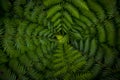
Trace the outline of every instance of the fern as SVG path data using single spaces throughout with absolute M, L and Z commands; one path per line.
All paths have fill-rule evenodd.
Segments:
M 112 66 L 112 65 L 114 62 L 116 54 L 115 52 L 117 52 L 113 49 L 110 49 L 108 46 L 104 45 L 105 53 L 105 57 L 106 55 L 105 60 L 105 64 L 111 66 Z
M 43 77 L 38 73 L 38 72 L 31 68 L 28 70 L 28 74 L 31 78 L 32 79 L 38 80 L 39 79 Z
M 80 45 L 79 43 L 80 46 L 80 50 L 83 51 L 84 44 L 82 38 L 80 41 Z
M 59 5 L 55 5 L 57 6 L 54 6 L 48 10 L 47 14 L 47 18 L 52 17 L 57 11 L 61 10 L 61 6 Z
M 35 24 L 30 24 L 29 28 L 26 30 L 26 34 L 29 36 L 31 36 L 33 31 L 36 26 Z
M 90 47 L 90 51 L 89 56 L 94 56 L 96 52 L 97 48 L 97 43 L 96 39 L 92 39 Z
M 11 4 L 9 0 L 4 0 L 6 1 L 2 0 L 0 2 L 2 4 L 0 4 L 3 10 L 8 11 L 9 11 L 9 10 L 11 6 Z
M 93 66 L 95 62 L 93 56 L 92 58 L 88 60 L 85 67 L 84 68 L 85 71 L 89 70 L 92 66 L 93 68 Z
M 65 3 L 65 9 L 68 10 L 70 14 L 76 18 L 79 18 L 79 13 L 77 9 L 73 6 L 71 4 L 67 3 L 66 5 Z
M 21 66 L 18 62 L 17 60 L 13 59 L 14 60 L 10 60 L 9 65 L 12 70 L 16 72 L 14 73 L 17 73 L 17 75 L 24 75 L 26 71 L 24 66 Z
M 7 56 L 6 56 L 2 50 L 0 50 L 0 64 L 2 64 L 8 62 Z
M 54 22 L 60 17 L 61 17 L 61 13 L 57 13 L 57 14 L 54 15 L 56 16 L 53 16 L 51 21 Z
M 26 50 L 25 41 L 22 41 L 23 38 L 22 37 L 18 37 L 16 40 L 15 47 L 16 45 L 17 50 L 21 52 L 22 53 L 24 53 Z
M 73 48 L 70 46 L 66 44 L 60 44 L 59 42 L 58 50 L 56 52 L 58 53 L 54 54 L 55 60 L 52 62 L 55 64 L 54 67 L 55 69 L 59 68 L 57 69 L 61 69 L 55 73 L 55 76 L 62 75 L 62 74 L 66 74 L 68 70 L 71 74 L 71 72 L 75 72 L 79 69 L 82 68 L 85 63 L 86 63 L 84 57 L 83 59 L 81 58 L 80 60 L 81 55 L 77 52 L 79 51 L 72 51 Z M 67 49 L 69 50 L 64 51 L 63 52 L 64 48 L 64 46 L 66 50 Z M 70 57 L 73 56 L 72 58 Z M 71 66 L 70 68 L 68 67 Z M 63 49 L 62 47 L 63 45 Z
M 24 0 L 16 0 L 14 3 L 14 9 L 16 14 L 21 17 L 23 16 L 23 7 L 20 6 L 26 3 L 26 1 Z
M 115 31 L 114 24 L 110 21 L 106 21 L 105 24 L 106 34 L 108 35 L 107 40 L 109 45 L 114 46 L 115 44 Z M 106 27 L 109 26 L 108 28 Z
M 106 40 L 106 35 L 105 30 L 103 25 L 99 24 L 97 27 L 98 33 L 98 38 L 100 42 L 105 42 Z
M 73 3 L 74 4 L 81 9 L 82 8 L 86 10 L 90 10 L 89 9 L 87 5 L 84 0 L 76 0 L 74 1 L 75 0 L 72 1 Z
M 103 11 L 102 7 L 93 0 L 88 0 L 88 4 L 90 8 L 91 9 L 95 12 L 98 18 L 98 19 L 103 20 L 104 20 L 105 16 L 104 9 Z
M 88 38 L 85 40 L 85 44 L 84 53 L 88 53 L 90 46 L 90 38 Z
M 61 2 L 61 0 L 56 0 L 50 1 L 48 0 L 44 0 L 43 2 L 45 6 L 49 7 L 50 6 Z
M 110 0 L 103 1 L 105 0 L 100 0 L 102 1 L 99 1 L 104 7 L 109 18 L 113 17 L 115 12 L 116 12 L 116 4 L 117 0 L 112 0 L 108 1 Z M 106 6 L 106 4 L 107 4 L 107 5 Z
M 119 36 L 120 30 L 120 23 L 119 4 L 119 0 L 0 0 L 0 40 L 0 80 L 119 80 L 120 78 L 120 62 L 119 64 L 120 40 Z
M 96 61 L 99 63 L 103 61 L 104 52 L 102 48 L 100 47 L 99 47 L 95 57 Z
M 91 80 L 92 78 L 92 74 L 89 72 L 85 72 L 87 73 L 82 73 L 75 76 L 75 79 L 77 80 L 81 79 L 82 80 Z
M 91 21 L 92 22 L 95 24 L 99 21 L 98 20 L 95 15 L 94 12 L 90 11 L 91 10 L 87 11 L 89 10 L 80 9 L 81 12 L 84 16 L 88 17 Z
M 71 16 L 67 11 L 63 13 L 64 16 L 72 25 L 73 21 Z
M 5 79 L 10 80 L 16 80 L 16 76 L 10 69 L 6 69 L 8 68 L 4 65 L 2 65 L 1 64 L 0 69 L 3 73 L 2 76 L 0 74 L 0 79 L 5 80 Z
M 22 55 L 19 59 L 21 64 L 22 64 L 27 67 L 32 66 L 32 61 L 28 59 L 29 58 L 25 55 Z

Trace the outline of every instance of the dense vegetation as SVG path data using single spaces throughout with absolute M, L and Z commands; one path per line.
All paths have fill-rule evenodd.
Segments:
M 0 0 L 0 80 L 120 80 L 120 0 Z

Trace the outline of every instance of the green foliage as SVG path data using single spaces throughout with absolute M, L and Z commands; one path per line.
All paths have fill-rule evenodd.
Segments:
M 65 4 L 65 9 L 69 11 L 70 14 L 76 18 L 79 18 L 79 13 L 77 9 L 78 8 L 76 8 L 72 5 L 68 3 Z
M 54 57 L 54 61 L 53 62 L 54 66 L 53 67 L 55 70 L 54 76 L 56 77 L 56 76 L 60 77 L 58 76 L 63 76 L 64 73 L 64 77 L 65 77 L 69 78 L 70 76 L 69 77 L 67 73 L 69 73 L 69 75 L 72 75 L 72 72 L 74 72 L 74 74 L 77 73 L 78 70 L 82 70 L 82 68 L 85 64 L 86 62 L 84 57 L 82 57 L 81 53 L 76 50 L 72 49 L 74 48 L 72 47 L 71 46 L 67 44 L 63 44 L 59 43 L 58 46 L 58 47 L 55 54 L 53 55 Z
M 107 37 L 107 41 L 110 46 L 114 46 L 115 44 L 115 38 L 116 40 L 115 35 L 115 30 L 116 32 L 114 25 L 111 21 L 105 21 L 105 26 Z
M 63 13 L 64 16 L 72 25 L 73 21 L 71 16 L 67 11 Z
M 120 47 L 120 23 L 119 4 L 118 6 L 119 1 L 115 0 L 0 0 L 0 58 L 0 80 L 120 80 L 120 61 L 119 57 Z
M 54 6 L 47 11 L 47 18 L 49 18 L 53 16 L 57 11 L 61 10 L 62 6 L 61 8 L 61 5 L 57 5 L 55 6 Z
M 85 44 L 84 53 L 88 53 L 88 52 L 90 48 L 90 38 L 88 38 L 85 40 Z
M 9 11 L 9 10 L 11 6 L 11 4 L 9 0 L 0 0 L 0 5 L 1 9 L 6 10 L 4 11 Z
M 78 79 L 83 80 L 92 80 L 92 74 L 89 72 L 85 72 L 87 73 L 82 73 L 75 76 L 75 80 L 80 80 Z
M 91 42 L 90 47 L 90 51 L 89 56 L 91 57 L 95 55 L 97 48 L 97 43 L 96 39 L 92 39 Z
M 116 11 L 116 6 L 117 0 L 99 0 L 99 1 L 102 5 L 104 7 L 105 11 L 106 12 L 108 17 L 110 18 L 114 16 L 114 14 Z M 106 6 L 106 4 L 107 4 L 107 5 Z
M 2 64 L 8 62 L 7 56 L 6 56 L 2 50 L 0 50 L 0 64 Z
M 95 0 L 86 0 L 88 1 L 88 5 L 93 12 L 95 12 L 95 13 L 98 18 L 98 19 L 103 20 L 105 18 L 105 14 L 103 9 L 100 5 L 95 2 Z
M 43 4 L 48 7 L 55 4 L 59 3 L 63 0 L 50 0 L 52 1 L 48 0 L 43 0 Z
M 105 45 L 102 45 L 102 46 L 105 50 L 105 61 L 104 61 L 106 65 L 111 66 L 114 64 L 114 60 L 115 60 L 117 53 L 116 55 L 116 50 L 112 49 L 109 47 Z
M 101 43 L 104 42 L 106 42 L 106 35 L 104 27 L 102 24 L 98 24 L 97 27 L 98 34 L 98 38 Z
M 85 1 L 83 0 L 72 0 L 73 4 L 77 6 L 77 7 L 81 9 L 82 8 L 85 10 L 89 10 L 89 9 Z

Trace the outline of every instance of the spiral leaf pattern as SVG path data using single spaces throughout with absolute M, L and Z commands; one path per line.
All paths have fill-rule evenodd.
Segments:
M 120 80 L 120 40 L 120 0 L 0 0 L 1 16 L 0 17 L 0 80 Z

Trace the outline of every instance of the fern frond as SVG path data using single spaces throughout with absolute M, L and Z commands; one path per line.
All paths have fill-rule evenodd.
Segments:
M 85 24 L 83 20 L 79 20 L 75 19 L 75 22 L 85 30 L 88 30 L 87 26 L 88 28 L 87 24 Z M 81 17 L 80 19 L 82 19 Z
M 27 28 L 26 33 L 28 36 L 31 36 L 33 31 L 36 26 L 36 24 L 29 24 L 31 25 Z
M 82 73 L 75 76 L 75 79 L 77 80 L 81 79 L 79 80 L 92 80 L 93 75 L 89 72 L 85 72 L 87 73 Z
M 92 23 L 93 22 L 95 25 L 98 21 L 98 20 L 96 16 L 93 12 L 89 10 L 88 12 L 88 10 L 80 9 L 82 15 L 83 15 L 90 19 Z
M 2 64 L 8 62 L 7 56 L 6 56 L 2 50 L 0 50 L 0 64 Z
M 54 22 L 59 18 L 60 18 L 62 14 L 60 13 L 56 13 L 55 16 L 52 17 L 51 21 Z
M 82 51 L 84 48 L 84 43 L 82 39 L 80 41 L 80 50 Z
M 66 5 L 64 6 L 67 11 L 73 16 L 76 18 L 79 18 L 79 12 L 72 4 L 66 3 L 68 4 L 64 4 Z
M 104 54 L 105 54 L 102 48 L 103 47 L 98 47 L 98 50 L 96 54 L 95 58 L 98 63 L 101 62 L 102 62 Z
M 35 70 L 31 68 L 28 70 L 28 75 L 30 75 L 31 79 L 33 79 L 37 80 L 41 78 L 43 78 L 41 74 L 40 74 Z
M 114 62 L 116 55 L 116 51 L 115 50 L 111 48 L 106 45 L 102 45 L 102 48 L 103 46 L 105 53 L 105 57 L 104 55 L 105 62 L 104 60 L 105 65 L 110 66 L 112 66 Z
M 1 66 L 0 67 L 0 71 L 4 72 L 2 73 L 4 74 L 0 75 L 0 79 L 5 80 L 16 80 L 17 76 L 9 69 L 6 69 L 8 68 L 4 65 L 3 65 Z
M 47 18 L 48 18 L 52 17 L 55 13 L 62 9 L 61 5 L 57 4 L 59 5 L 56 5 L 51 8 L 47 11 Z
M 93 56 L 92 58 L 88 60 L 85 66 L 84 70 L 86 71 L 90 69 L 94 64 L 95 62 Z
M 66 72 L 67 68 L 65 65 L 63 68 L 58 70 L 59 71 L 56 71 L 54 75 L 55 77 L 60 75 L 61 74 L 65 74 L 67 71 Z
M 54 23 L 54 27 L 58 26 L 60 24 L 62 20 L 60 19 L 59 19 Z
M 14 60 L 10 60 L 9 64 L 10 68 L 14 71 L 19 75 L 24 75 L 26 71 L 24 66 L 21 66 L 17 60 L 13 59 Z
M 106 40 L 106 35 L 104 27 L 104 25 L 100 24 L 98 24 L 97 28 L 98 34 L 98 38 L 100 42 L 105 42 Z
M 86 63 L 86 61 L 81 61 L 83 62 L 74 63 L 76 64 L 72 65 L 70 69 L 74 72 L 75 72 L 81 69 Z
M 44 29 L 40 26 L 36 27 L 36 28 L 33 33 L 34 36 L 40 35 L 38 34 Z
M 71 15 L 70 15 L 66 10 L 63 14 L 66 19 L 72 24 L 73 22 Z
M 33 11 L 31 15 L 31 21 L 36 22 L 37 22 L 39 14 L 41 7 L 37 6 L 36 6 Z
M 72 25 L 68 20 L 64 18 L 63 21 L 63 22 L 67 27 L 69 30 L 72 26 Z
M 1 0 L 0 3 L 1 6 L 3 10 L 8 11 L 9 11 L 9 10 L 11 6 L 11 4 L 9 0 Z
M 58 4 L 59 3 L 63 1 L 61 0 L 53 0 L 51 1 L 47 0 L 43 0 L 44 5 L 48 7 L 50 7 L 52 5 Z
M 27 55 L 30 59 L 31 60 L 34 62 L 35 62 L 39 61 L 38 57 L 35 52 L 31 51 L 28 53 L 27 54 Z
M 18 29 L 18 34 L 22 36 L 23 35 L 25 34 L 25 31 L 28 25 L 28 21 L 24 21 L 20 22 Z
M 23 56 L 19 57 L 20 63 L 27 67 L 33 66 L 32 65 L 32 61 L 28 59 L 29 58 L 25 55 L 21 55 Z
M 13 35 L 16 33 L 15 27 L 16 25 L 14 23 L 15 20 L 14 19 L 10 20 L 11 19 L 5 19 L 4 22 L 6 29 L 6 31 L 5 29 L 6 34 Z
M 81 9 L 82 8 L 86 10 L 90 10 L 89 9 L 85 1 L 83 0 L 72 0 L 73 4 L 74 4 L 79 8 Z
M 96 0 L 88 0 L 88 2 L 87 3 L 91 10 L 92 9 L 94 11 L 97 16 L 99 20 L 104 20 L 105 16 L 105 13 L 102 7 L 98 4 L 96 4 L 98 3 L 94 1 Z
M 90 38 L 88 37 L 85 41 L 84 53 L 88 53 L 90 48 Z
M 25 5 L 24 14 L 25 18 L 28 18 L 26 19 L 31 20 L 31 14 L 33 10 L 33 8 L 35 4 L 34 5 L 33 1 L 29 1 L 31 2 L 27 3 L 26 7 Z
M 23 8 L 21 5 L 25 4 L 27 2 L 24 0 L 15 0 L 14 5 L 14 9 L 16 14 L 21 17 L 23 16 L 24 9 Z
M 96 52 L 97 48 L 97 43 L 96 39 L 92 39 L 90 46 L 90 51 L 89 56 L 94 56 Z
M 24 42 L 22 37 L 18 37 L 17 39 L 16 37 L 16 41 L 15 45 L 18 51 L 21 51 L 19 52 L 23 53 L 27 50 L 25 44 L 25 40 Z
M 114 16 L 114 14 L 116 11 L 116 4 L 117 0 L 109 0 L 103 1 L 105 0 L 101 0 L 99 1 L 105 9 L 106 13 L 107 11 L 107 16 L 110 18 Z M 107 5 L 106 6 L 106 4 L 107 4 Z
M 101 65 L 97 64 L 95 64 L 91 71 L 94 77 L 100 76 L 98 75 L 100 74 L 102 69 Z
M 114 25 L 111 21 L 105 21 L 104 25 L 105 23 L 105 28 L 107 36 L 107 41 L 110 46 L 114 46 L 115 44 L 115 38 L 116 40 L 115 35 L 115 30 L 116 32 Z

